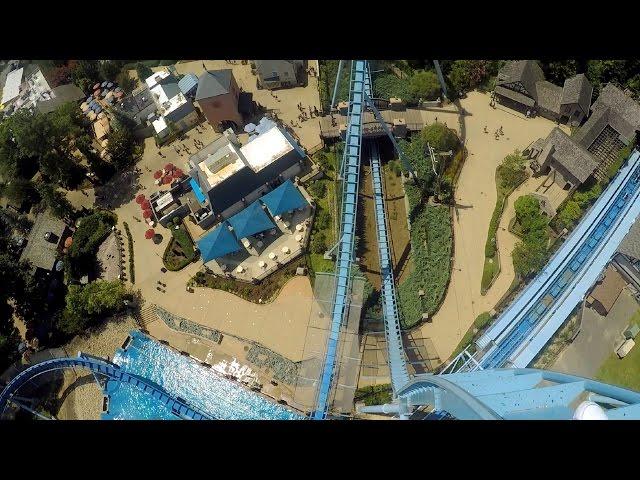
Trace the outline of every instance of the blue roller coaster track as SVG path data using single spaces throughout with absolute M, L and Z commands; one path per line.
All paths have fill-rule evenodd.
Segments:
M 188 405 L 184 400 L 174 397 L 157 384 L 145 378 L 121 370 L 119 366 L 111 362 L 84 354 L 79 354 L 78 358 L 58 358 L 37 363 L 22 371 L 7 384 L 0 394 L 0 416 L 3 414 L 8 404 L 21 387 L 38 376 L 50 372 L 69 369 L 80 368 L 86 369 L 111 381 L 132 385 L 164 405 L 179 418 L 197 420 L 214 419 L 210 415 L 203 413 Z
M 328 417 L 334 387 L 340 332 L 349 313 L 351 278 L 354 249 L 360 168 L 363 155 L 368 154 L 371 162 L 376 229 L 381 277 L 381 292 L 388 363 L 393 391 L 393 403 L 361 408 L 360 412 L 392 414 L 407 419 L 418 411 L 425 412 L 424 419 L 456 418 L 461 419 L 570 419 L 581 402 L 595 402 L 610 419 L 640 419 L 640 393 L 571 375 L 528 368 L 500 368 L 510 361 L 522 367 L 540 350 L 574 307 L 581 293 L 592 284 L 640 212 L 640 154 L 635 153 L 542 272 L 505 311 L 477 342 L 478 349 L 473 355 L 466 350 L 440 375 L 427 374 L 409 375 L 402 340 L 402 333 L 394 281 L 379 151 L 375 140 L 363 146 L 362 127 L 363 116 L 367 108 L 371 109 L 391 140 L 411 176 L 409 165 L 372 101 L 370 69 L 367 60 L 351 61 L 348 120 L 340 176 L 342 183 L 340 219 L 335 271 L 335 290 L 325 357 L 317 391 L 316 406 L 311 418 L 322 419 Z M 37 376 L 50 371 L 78 367 L 85 368 L 110 380 L 132 384 L 166 405 L 180 418 L 211 419 L 208 415 L 193 408 L 149 380 L 123 372 L 116 364 L 84 355 L 77 358 L 64 358 L 46 361 L 28 368 L 11 380 L 0 394 L 0 415 L 19 388 Z M 335 101 L 343 61 L 339 65 L 332 106 Z M 434 62 L 444 93 L 446 89 L 438 63 Z

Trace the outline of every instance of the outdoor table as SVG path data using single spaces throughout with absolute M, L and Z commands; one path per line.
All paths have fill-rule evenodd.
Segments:
M 290 226 L 290 222 L 286 221 L 283 223 L 286 228 L 289 228 Z
M 262 268 L 266 268 L 266 263 L 264 261 L 260 261 L 259 264 L 260 267 Z
M 242 241 L 242 245 L 243 243 L 244 247 L 249 248 L 251 245 L 250 241 L 246 238 L 243 238 Z
M 303 237 L 302 236 L 301 234 L 297 234 L 296 236 L 295 234 L 295 240 L 299 242 L 301 241 Z
M 278 215 L 277 215 L 273 217 L 275 218 L 274 219 L 277 221 L 278 221 L 282 218 Z
M 239 273 L 243 273 L 244 269 L 241 265 L 239 265 L 236 270 L 238 274 Z
M 227 269 L 227 268 L 226 264 L 220 264 L 220 267 L 222 271 L 226 271 Z
M 285 246 L 283 247 L 282 248 L 282 252 L 286 254 L 290 253 L 290 249 L 286 246 Z
M 271 252 L 270 252 L 268 256 L 270 258 L 268 259 L 274 260 L 276 257 L 275 253 Z
M 304 228 L 302 224 L 298 224 L 297 226 L 296 224 L 296 231 L 300 232 L 303 231 L 303 227 Z

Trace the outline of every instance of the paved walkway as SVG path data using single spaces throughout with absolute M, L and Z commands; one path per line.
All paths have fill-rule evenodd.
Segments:
M 495 170 L 507 155 L 518 149 L 522 151 L 538 138 L 545 137 L 557 124 L 541 117 L 527 119 L 508 110 L 494 109 L 489 106 L 489 95 L 472 91 L 466 98 L 461 100 L 461 105 L 470 115 L 464 116 L 464 138 L 469 154 L 459 178 L 455 193 L 456 203 L 453 218 L 455 240 L 451 282 L 443 304 L 431 322 L 418 327 L 420 335 L 431 339 L 437 353 L 443 362 L 449 357 L 479 313 L 490 310 L 503 295 L 513 279 L 513 272 L 503 271 L 498 282 L 484 297 L 480 292 L 481 280 L 484 263 L 484 247 L 490 219 L 496 202 Z M 437 117 L 439 121 L 447 122 L 448 126 L 459 131 L 458 114 L 428 111 L 424 113 L 433 121 Z M 504 135 L 497 141 L 492 133 L 503 126 Z M 483 133 L 485 125 L 490 133 Z M 508 242 L 504 242 L 507 249 Z
M 640 306 L 633 296 L 625 289 L 621 294 L 607 316 L 603 317 L 590 308 L 585 308 L 580 332 L 574 341 L 562 351 L 551 368 L 551 370 L 582 376 L 589 378 L 594 378 L 603 363 L 614 352 L 614 348 L 619 344 L 622 334 L 630 319 L 637 311 Z

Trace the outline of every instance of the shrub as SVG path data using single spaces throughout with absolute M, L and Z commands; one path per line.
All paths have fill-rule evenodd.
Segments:
M 319 254 L 323 253 L 327 250 L 326 241 L 326 235 L 324 231 L 317 231 L 313 237 L 310 243 L 310 248 L 312 253 Z
M 410 79 L 410 90 L 414 98 L 428 100 L 433 100 L 439 97 L 441 89 L 439 81 L 435 72 L 431 70 L 425 71 L 416 72 Z
M 129 274 L 131 283 L 135 285 L 135 277 L 134 258 L 133 239 L 127 222 L 123 222 L 124 227 L 126 232 L 128 242 L 129 262 Z
M 384 73 L 374 77 L 373 84 L 374 95 L 378 98 L 388 99 L 394 97 L 399 98 L 410 104 L 414 103 L 418 100 L 411 88 L 410 81 L 408 77 L 401 79 L 391 73 Z
M 325 182 L 319 181 L 314 181 L 309 187 L 309 191 L 314 198 L 321 198 L 325 196 L 327 189 Z
M 542 212 L 538 200 L 530 195 L 518 198 L 514 204 L 516 215 L 516 219 L 520 225 L 522 232 L 522 241 L 517 243 L 512 253 L 514 268 L 516 272 L 522 277 L 542 267 L 547 257 L 547 248 L 549 243 L 548 224 L 548 218 Z
M 413 221 L 411 231 L 411 240 L 412 256 L 414 260 L 414 269 L 398 288 L 398 295 L 403 316 L 402 320 L 404 328 L 409 328 L 421 321 L 422 313 L 435 314 L 444 296 L 450 278 L 452 243 L 452 228 L 449 207 L 426 205 Z M 424 290 L 425 296 L 421 298 L 418 294 L 419 289 Z
M 191 239 L 186 231 L 184 227 L 177 229 L 172 229 L 171 231 L 174 238 L 180 246 L 186 258 L 191 262 L 195 257 L 195 253 Z

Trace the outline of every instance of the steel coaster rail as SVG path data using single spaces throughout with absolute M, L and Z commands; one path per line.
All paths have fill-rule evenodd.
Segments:
M 547 265 L 529 284 L 525 289 L 507 308 L 499 317 L 476 342 L 481 348 L 485 348 L 492 340 L 497 340 L 512 328 L 514 320 L 508 320 L 509 316 L 515 313 L 515 318 L 521 318 L 526 310 L 538 296 L 540 289 L 551 284 L 557 271 L 569 263 L 568 258 L 581 248 L 584 238 L 594 231 L 598 219 L 603 215 L 607 207 L 614 202 L 616 194 L 620 192 L 625 182 L 633 173 L 628 169 L 621 175 L 619 174 L 604 192 L 598 202 L 591 207 L 585 216 L 562 246 L 551 258 Z
M 329 397 L 334 381 L 335 365 L 337 358 L 337 351 L 340 329 L 348 313 L 350 290 L 351 265 L 353 261 L 360 165 L 361 159 L 362 123 L 365 106 L 365 81 L 367 70 L 367 62 L 363 60 L 354 60 L 352 64 L 350 83 L 349 118 L 346 132 L 343 173 L 343 184 L 341 217 L 340 240 L 336 261 L 336 287 L 332 311 L 331 327 L 327 341 L 326 355 L 317 395 L 316 408 L 312 416 L 313 419 L 325 419 L 329 404 Z
M 586 222 L 590 225 L 581 235 L 567 240 L 566 248 L 561 248 L 547 265 L 553 264 L 561 252 L 563 257 L 554 270 L 540 273 L 530 285 L 537 290 L 532 297 L 504 328 L 504 330 L 494 339 L 495 344 L 478 359 L 479 363 L 471 366 L 468 362 L 456 371 L 473 370 L 504 366 L 507 358 L 513 351 L 517 350 L 524 339 L 556 305 L 556 302 L 590 258 L 598 245 L 604 242 L 605 233 L 616 228 L 615 221 L 635 189 L 638 166 L 638 155 L 636 151 L 626 168 L 610 186 L 610 190 L 604 192 L 603 203 L 598 206 L 598 210 L 591 210 L 588 219 L 586 216 L 574 232 L 578 234 Z M 551 304 L 544 306 L 540 304 L 541 299 L 549 294 L 554 300 Z M 546 277 L 543 282 L 538 281 L 538 277 Z M 535 288 L 535 283 L 543 283 Z M 443 371 L 449 371 L 448 367 Z
M 409 382 L 409 374 L 407 368 L 402 341 L 399 310 L 397 302 L 395 285 L 388 236 L 388 232 L 384 200 L 384 191 L 378 147 L 376 141 L 370 141 L 370 156 L 372 176 L 375 216 L 381 279 L 381 291 L 386 339 L 388 352 L 387 359 L 391 375 L 392 387 L 394 393 Z
M 58 358 L 38 363 L 29 367 L 18 374 L 8 383 L 0 394 L 0 414 L 4 412 L 8 403 L 20 387 L 38 376 L 52 371 L 70 369 L 76 367 L 85 368 L 94 373 L 102 375 L 112 381 L 129 384 L 149 395 L 172 410 L 172 412 L 181 417 L 196 420 L 213 419 L 210 415 L 201 412 L 192 407 L 183 400 L 173 396 L 152 381 L 139 376 L 125 372 L 117 364 L 88 355 L 80 354 L 77 358 L 68 357 Z

